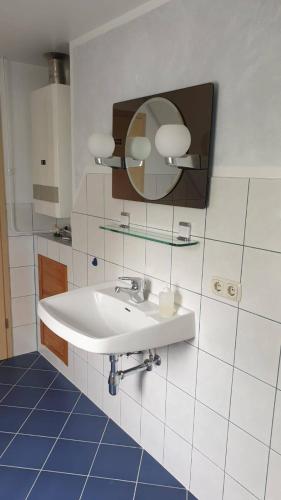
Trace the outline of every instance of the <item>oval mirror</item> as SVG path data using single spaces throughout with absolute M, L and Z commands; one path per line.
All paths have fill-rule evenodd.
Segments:
M 126 167 L 130 181 L 135 190 L 143 197 L 149 200 L 158 200 L 170 193 L 177 183 L 182 173 L 180 169 L 174 168 L 165 164 L 165 158 L 159 154 L 155 146 L 155 136 L 157 131 L 162 125 L 173 124 L 184 124 L 183 120 L 179 111 L 173 103 L 167 99 L 159 97 L 149 99 L 138 108 L 131 121 L 127 133 L 125 150 L 126 160 Z M 141 158 L 147 158 L 142 162 L 143 166 L 139 166 Z

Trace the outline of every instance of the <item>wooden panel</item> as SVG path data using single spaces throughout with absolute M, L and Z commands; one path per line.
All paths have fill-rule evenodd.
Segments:
M 122 199 L 178 206 L 198 208 L 203 208 L 207 206 L 208 197 L 211 139 L 211 134 L 213 115 L 213 104 L 214 84 L 209 83 L 172 91 L 113 104 L 113 135 L 116 146 L 114 155 L 124 157 L 127 132 L 132 118 L 140 106 L 149 99 L 153 97 L 162 97 L 168 99 L 177 107 L 190 131 L 192 139 L 189 154 L 198 157 L 200 168 L 195 170 L 183 170 L 178 182 L 170 194 L 158 200 L 147 200 L 137 193 L 130 182 L 126 169 L 112 169 L 112 197 Z
M 67 266 L 46 257 L 38 255 L 39 277 L 39 295 L 41 299 L 67 291 L 68 288 L 67 283 Z M 47 346 L 50 350 L 66 364 L 68 364 L 68 343 L 53 332 L 41 321 L 40 323 L 41 327 L 41 340 L 42 344 Z
M 5 359 L 13 355 L 12 342 L 12 334 L 11 301 L 9 267 L 8 250 L 8 243 L 7 220 L 5 194 L 4 169 L 4 161 L 2 137 L 1 118 L 0 116 L 0 360 Z

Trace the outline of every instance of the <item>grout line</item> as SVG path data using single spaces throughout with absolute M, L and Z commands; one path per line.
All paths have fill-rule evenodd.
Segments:
M 89 469 L 88 475 L 87 476 L 83 487 L 79 498 L 78 500 L 81 500 L 83 495 L 88 481 L 90 476 L 90 474 L 94 464 L 99 450 L 104 436 L 110 420 L 108 417 L 108 419 L 103 432 L 100 440 L 95 454 Z
M 142 453 L 141 454 L 139 466 L 136 480 L 135 485 L 134 494 L 132 500 L 135 500 L 136 494 L 138 483 L 141 467 L 143 458 L 144 450 L 145 449 L 142 449 Z
M 225 475 L 227 460 L 228 449 L 229 439 L 230 420 L 232 403 L 232 399 L 234 382 L 235 366 L 236 356 L 237 340 L 238 336 L 239 314 L 239 307 L 240 303 L 238 301 L 237 307 L 237 311 L 235 333 L 235 338 L 234 349 L 233 353 L 234 355 L 233 359 L 232 372 L 230 393 L 229 406 L 227 421 L 227 429 L 225 450 L 224 465 L 224 472 L 222 493 L 222 497 L 224 496 L 225 484 Z M 250 184 L 250 180 L 248 179 L 247 193 L 246 202 L 245 217 L 244 221 L 243 242 L 241 259 L 240 278 L 240 283 L 242 283 L 243 265 L 244 261 L 245 245 L 244 247 L 246 231 L 246 226 L 248 207 L 249 196 Z
M 43 464 L 31 487 L 28 492 L 26 497 L 25 500 L 27 500 L 37 481 L 40 475 L 44 468 L 44 467 L 48 460 L 61 435 L 69 420 L 76 406 L 82 395 L 81 391 L 72 410 L 69 414 L 57 437 Z

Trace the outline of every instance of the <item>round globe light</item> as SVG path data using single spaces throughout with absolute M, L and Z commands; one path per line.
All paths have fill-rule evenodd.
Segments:
M 180 157 L 184 156 L 187 152 L 190 146 L 191 142 L 191 136 L 189 130 L 185 125 L 181 124 L 171 124 L 167 125 L 162 125 L 158 130 L 155 136 L 155 145 L 160 155 L 164 157 Z
M 135 136 L 137 137 L 131 137 L 127 138 L 126 143 L 127 155 L 134 159 L 142 161 L 148 158 L 151 152 L 151 145 L 150 140 L 146 137 L 141 137 Z
M 101 158 L 107 158 L 111 157 L 115 148 L 115 142 L 111 134 L 107 134 L 97 133 L 93 133 L 88 140 L 88 148 L 90 152 L 94 157 Z

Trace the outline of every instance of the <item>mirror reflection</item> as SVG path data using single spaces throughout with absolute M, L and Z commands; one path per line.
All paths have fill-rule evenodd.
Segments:
M 160 155 L 155 146 L 155 136 L 158 130 L 162 125 L 175 124 L 184 124 L 182 116 L 174 104 L 167 99 L 159 97 L 149 99 L 141 105 L 134 115 L 130 123 L 127 134 L 125 151 L 126 157 L 126 167 L 130 181 L 136 191 L 145 198 L 151 200 L 157 200 L 162 198 L 168 194 L 174 187 L 178 181 L 181 175 L 181 170 L 172 167 L 166 164 L 164 157 Z M 141 165 L 135 161 L 137 159 L 143 160 Z

